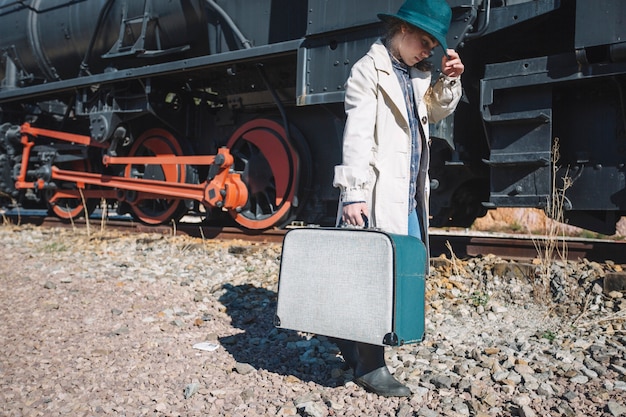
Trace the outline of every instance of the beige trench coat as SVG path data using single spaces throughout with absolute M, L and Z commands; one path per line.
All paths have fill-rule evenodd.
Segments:
M 335 166 L 334 186 L 341 189 L 339 209 L 339 220 L 343 202 L 366 201 L 370 214 L 370 226 L 395 234 L 407 234 L 408 226 L 411 141 L 407 110 L 402 91 L 385 45 L 379 40 L 371 46 L 367 54 L 353 65 L 346 87 L 345 106 L 347 117 L 343 138 L 343 154 L 342 165 Z M 431 73 L 412 68 L 410 72 L 413 84 L 415 98 L 424 133 L 428 137 L 429 123 L 437 122 L 453 112 L 462 94 L 460 79 L 443 76 L 431 87 Z M 429 155 L 429 141 L 422 137 L 422 153 L 417 188 L 418 212 L 421 216 L 421 229 L 427 244 L 429 181 L 428 175 Z

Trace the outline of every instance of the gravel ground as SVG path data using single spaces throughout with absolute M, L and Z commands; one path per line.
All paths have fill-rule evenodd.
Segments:
M 0 416 L 413 416 L 626 416 L 626 302 L 621 291 L 608 291 L 604 284 L 607 274 L 622 273 L 622 267 L 609 261 L 603 264 L 587 262 L 553 263 L 549 288 L 535 278 L 538 265 L 505 262 L 492 256 L 464 260 L 433 258 L 433 272 L 427 283 L 427 339 L 422 343 L 386 350 L 390 370 L 415 393 L 409 398 L 381 398 L 356 387 L 335 346 L 324 337 L 277 329 L 273 325 L 281 245 L 227 241 L 205 241 L 182 236 L 124 235 L 110 231 L 61 230 L 0 225 L 0 318 Z

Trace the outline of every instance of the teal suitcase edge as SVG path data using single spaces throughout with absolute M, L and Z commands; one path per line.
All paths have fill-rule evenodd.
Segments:
M 396 259 L 395 263 L 396 271 L 394 295 L 394 334 L 390 334 L 385 343 L 393 346 L 421 342 L 425 333 L 425 282 L 428 259 L 425 247 L 421 240 L 410 236 L 391 234 L 394 243 Z

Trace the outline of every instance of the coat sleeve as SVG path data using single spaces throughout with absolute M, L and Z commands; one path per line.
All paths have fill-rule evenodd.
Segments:
M 377 76 L 372 57 L 366 56 L 354 65 L 346 83 L 345 104 L 345 109 L 347 117 L 344 129 L 343 140 L 343 151 L 342 164 L 335 167 L 333 186 L 341 188 L 341 201 L 345 202 L 366 201 L 366 191 L 370 177 L 370 164 L 372 157 L 372 150 L 375 145 L 375 132 L 377 105 Z
M 427 104 L 429 123 L 435 123 L 450 115 L 456 108 L 462 94 L 462 89 L 460 77 L 450 77 L 442 75 L 432 87 L 427 91 L 425 100 Z

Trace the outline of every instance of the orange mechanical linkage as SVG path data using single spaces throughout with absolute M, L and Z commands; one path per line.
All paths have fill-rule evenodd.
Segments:
M 74 190 L 66 189 L 57 189 L 53 195 L 48 199 L 51 204 L 63 199 L 74 199 L 78 200 L 85 199 L 103 199 L 112 200 L 117 199 L 118 195 L 117 191 L 113 190 L 93 189 L 85 189 L 85 184 L 78 184 L 78 189 Z
M 193 184 L 124 177 L 93 173 L 60 169 L 53 165 L 51 179 L 76 183 L 80 188 L 84 188 L 86 184 L 117 189 L 117 196 L 123 195 L 119 190 L 139 192 L 141 199 L 162 198 L 166 197 L 196 200 L 205 205 L 222 208 L 233 211 L 239 211 L 248 201 L 248 191 L 239 174 L 229 171 L 235 160 L 227 148 L 220 148 L 216 156 L 179 156 L 121 157 L 103 156 L 104 165 L 126 165 L 130 164 L 153 165 L 211 165 L 208 181 L 200 184 Z M 29 136 L 43 136 L 75 143 L 106 148 L 107 146 L 97 142 L 93 142 L 90 137 L 70 134 L 49 130 L 32 128 L 28 123 L 22 126 L 23 162 L 28 160 L 34 142 L 29 141 Z M 34 188 L 43 186 L 43 179 L 36 182 L 26 182 L 27 167 L 28 163 L 24 162 L 15 188 Z M 62 190 L 63 195 L 55 198 L 78 197 L 78 191 Z M 94 190 L 101 196 L 103 190 Z
M 26 182 L 27 171 L 28 169 L 28 165 L 27 161 L 29 161 L 31 148 L 34 146 L 34 142 L 29 141 L 29 136 L 22 131 L 21 142 L 24 147 L 22 154 L 22 163 L 20 168 L 20 172 L 16 181 L 15 185 L 16 189 L 23 189 L 34 188 L 38 187 L 43 186 L 42 181 L 43 180 L 39 180 L 37 185 L 33 182 Z
M 234 159 L 227 148 L 219 148 L 217 156 L 178 156 L 118 157 L 105 156 L 102 161 L 106 165 L 126 165 L 130 164 L 151 165 L 183 165 L 187 164 L 200 165 L 212 165 L 209 181 L 201 184 L 189 184 L 183 183 L 99 175 L 104 180 L 100 185 L 141 192 L 142 199 L 169 197 L 195 200 L 207 205 L 233 210 L 238 210 L 246 204 L 248 197 L 248 191 L 239 174 L 230 172 L 230 167 L 234 164 Z M 52 177 L 62 179 L 63 171 L 53 169 Z M 94 184 L 91 180 L 81 178 L 85 183 Z
M 32 127 L 29 123 L 25 123 L 20 126 L 21 138 L 21 144 L 24 146 L 23 151 L 21 168 L 15 185 L 16 189 L 33 189 L 42 188 L 46 185 L 43 180 L 39 179 L 35 182 L 27 182 L 26 180 L 28 165 L 27 161 L 29 161 L 31 149 L 35 144 L 28 138 L 42 136 L 72 143 L 76 143 L 88 146 L 107 148 L 107 145 L 94 141 L 88 136 L 74 134 Z

